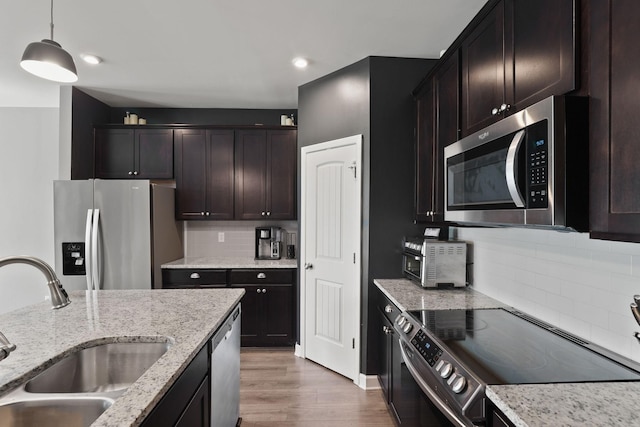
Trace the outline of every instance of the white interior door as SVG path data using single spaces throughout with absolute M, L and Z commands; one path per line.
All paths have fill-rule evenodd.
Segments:
M 360 302 L 361 208 L 361 135 L 350 137 L 302 148 L 301 264 L 305 267 L 301 270 L 301 344 L 306 357 L 357 382 L 359 372 L 360 326 Z

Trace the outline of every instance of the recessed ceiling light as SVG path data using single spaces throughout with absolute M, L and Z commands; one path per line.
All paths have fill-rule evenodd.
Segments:
M 96 65 L 102 62 L 101 58 L 95 55 L 89 54 L 80 54 L 81 58 L 87 63 L 89 64 Z
M 300 68 L 305 68 L 307 67 L 309 63 L 308 60 L 302 57 L 296 57 L 298 58 L 294 58 L 292 62 L 295 67 Z

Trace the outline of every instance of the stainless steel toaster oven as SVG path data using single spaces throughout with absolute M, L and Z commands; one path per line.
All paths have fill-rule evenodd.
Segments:
M 466 286 L 466 271 L 467 243 L 458 241 L 440 241 L 418 238 L 413 239 L 405 239 L 403 243 L 403 275 L 411 280 L 415 281 L 425 288 L 435 288 L 462 287 Z

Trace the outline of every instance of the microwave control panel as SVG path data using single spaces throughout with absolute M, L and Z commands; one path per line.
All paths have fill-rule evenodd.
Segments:
M 548 158 L 549 150 L 547 138 L 547 121 L 544 120 L 527 127 L 527 171 L 528 179 L 527 208 L 548 208 L 548 168 L 549 160 Z

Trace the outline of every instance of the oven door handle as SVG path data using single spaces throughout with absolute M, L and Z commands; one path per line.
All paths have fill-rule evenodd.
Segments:
M 524 130 L 519 130 L 514 136 L 507 152 L 505 172 L 507 186 L 512 199 L 514 203 L 517 207 L 524 207 L 525 205 L 518 187 L 516 172 L 517 160 L 517 155 L 524 136 Z
M 413 378 L 429 399 L 451 422 L 460 427 L 475 427 L 472 423 L 466 421 L 458 416 L 428 385 L 420 376 L 410 360 L 412 356 L 408 356 L 403 342 L 400 338 L 399 341 L 402 358 Z

